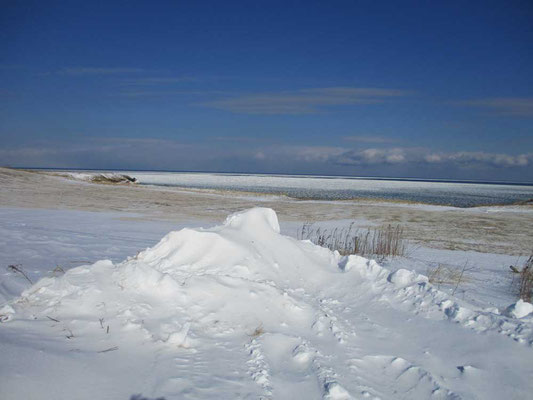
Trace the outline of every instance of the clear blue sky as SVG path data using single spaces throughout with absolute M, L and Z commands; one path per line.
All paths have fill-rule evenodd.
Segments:
M 302 173 L 533 181 L 533 3 L 529 1 L 398 1 L 296 2 L 284 1 L 228 2 L 212 1 L 36 2 L 4 1 L 0 15 L 0 164 L 15 166 Z

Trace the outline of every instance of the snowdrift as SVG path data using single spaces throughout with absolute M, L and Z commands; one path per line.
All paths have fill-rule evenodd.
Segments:
M 76 342 L 76 350 L 91 352 L 118 352 L 125 347 L 132 351 L 147 343 L 169 352 L 203 355 L 202 361 L 208 364 L 218 357 L 232 359 L 242 350 L 241 366 L 255 388 L 245 386 L 249 397 L 288 398 L 304 392 L 307 398 L 345 399 L 376 396 L 383 398 L 460 398 L 460 391 L 481 390 L 475 383 L 464 384 L 464 376 L 471 365 L 454 368 L 447 378 L 445 373 L 433 374 L 426 367 L 395 354 L 368 355 L 368 350 L 387 330 L 369 322 L 374 315 L 419 317 L 421 329 L 455 321 L 469 336 L 481 332 L 500 333 L 526 345 L 528 353 L 532 342 L 531 315 L 518 319 L 499 315 L 497 310 L 477 310 L 454 299 L 432 287 L 424 276 L 403 269 L 391 273 L 373 261 L 357 256 L 344 257 L 306 241 L 301 241 L 281 235 L 276 213 L 271 209 L 255 208 L 228 217 L 223 225 L 209 229 L 186 229 L 168 234 L 156 245 L 118 264 L 106 260 L 68 270 L 63 276 L 43 279 L 24 292 L 20 298 L 0 310 L 6 327 L 15 322 L 29 324 L 40 321 L 51 326 L 44 334 Z M 184 382 L 171 386 L 152 386 L 144 389 L 156 395 L 184 396 Z M 409 330 L 402 332 L 399 324 L 397 331 L 390 331 L 390 338 L 405 340 Z M 213 392 L 196 392 L 189 387 L 191 398 L 208 397 Z M 212 384 L 222 398 L 226 387 L 214 380 Z M 375 332 L 365 338 L 366 330 Z M 227 399 L 237 394 L 227 392 Z

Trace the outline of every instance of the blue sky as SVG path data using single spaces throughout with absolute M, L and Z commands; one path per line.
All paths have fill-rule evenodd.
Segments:
M 333 174 L 375 176 L 533 181 L 533 6 L 530 1 L 436 2 L 363 1 L 333 2 L 214 2 L 30 2 L 4 1 L 0 18 L 0 164 L 11 166 L 144 169 Z

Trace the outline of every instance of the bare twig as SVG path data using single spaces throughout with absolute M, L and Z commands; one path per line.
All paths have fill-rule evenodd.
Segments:
M 456 295 L 455 294 L 461 284 L 468 280 L 467 274 L 465 274 L 473 268 L 468 268 L 468 261 L 459 269 L 453 266 L 440 263 L 434 268 L 428 268 L 427 275 L 430 283 L 436 285 L 439 290 L 441 285 L 442 284 L 453 285 L 452 295 Z
M 59 324 L 60 321 L 54 318 L 47 316 L 46 315 L 47 318 L 55 322 L 58 322 Z
M 8 271 L 9 271 L 21 274 L 29 283 L 33 285 L 33 283 L 31 280 L 24 271 L 22 267 L 22 264 L 17 264 L 15 265 L 10 265 L 7 267 Z
M 58 274 L 64 274 L 65 272 L 64 270 L 61 266 L 57 265 L 52 272 L 53 275 Z
M 455 295 L 455 293 L 459 285 L 462 281 L 463 279 L 464 273 L 468 264 L 468 260 L 463 266 L 463 267 L 456 282 L 456 284 L 452 292 L 452 295 Z
M 526 260 L 521 270 L 514 266 L 510 266 L 511 271 L 515 274 L 518 274 L 518 294 L 520 298 L 524 301 L 531 302 L 532 297 L 533 293 L 533 254 Z M 513 279 L 513 286 L 514 284 L 514 277 Z

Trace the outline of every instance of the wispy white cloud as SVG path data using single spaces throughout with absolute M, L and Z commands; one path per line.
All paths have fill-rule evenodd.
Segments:
M 437 163 L 451 163 L 466 166 L 474 164 L 483 164 L 498 167 L 525 167 L 533 163 L 533 153 L 529 153 L 516 155 L 511 155 L 499 153 L 475 152 L 457 152 L 453 153 L 432 153 L 428 154 L 423 158 L 426 162 L 434 164 Z
M 256 146 L 254 156 L 257 159 L 266 160 L 275 163 L 279 161 L 279 160 L 312 163 L 323 163 L 332 160 L 346 152 L 346 149 L 342 147 L 332 146 L 317 146 L 295 145 L 272 144 L 270 145 L 265 145 L 260 147 Z
M 217 136 L 213 138 L 213 139 L 217 141 L 235 143 L 270 143 L 276 140 L 266 137 L 260 137 L 238 136 Z
M 0 70 L 24 70 L 28 69 L 23 65 L 17 64 L 0 64 Z
M 385 144 L 396 143 L 400 141 L 398 139 L 374 134 L 363 134 L 361 135 L 352 135 L 343 137 L 343 140 L 349 142 L 364 143 Z
M 176 140 L 151 138 L 94 137 L 79 140 L 75 142 L 63 141 L 59 144 L 48 141 L 37 141 L 30 145 L 0 149 L 0 165 L 7 166 L 13 166 L 75 168 L 90 168 L 97 166 L 104 168 L 166 168 L 174 161 L 178 155 L 184 156 L 195 153 L 191 149 L 191 145 Z
M 110 67 L 69 67 L 61 69 L 56 73 L 60 74 L 74 76 L 100 75 L 119 75 L 124 74 L 139 73 L 144 72 L 144 69 L 138 68 L 132 68 Z
M 158 86 L 178 84 L 188 82 L 195 82 L 199 79 L 192 77 L 185 76 L 183 77 L 146 77 L 142 78 L 128 79 L 124 80 L 121 84 L 125 86 Z
M 410 164 L 416 165 L 451 166 L 463 168 L 476 167 L 495 167 L 499 168 L 526 167 L 533 165 L 533 153 L 526 153 L 515 155 L 500 153 L 494 153 L 478 151 L 474 152 L 435 152 L 425 148 L 419 147 L 364 148 L 360 149 L 348 149 L 338 146 L 304 146 L 273 145 L 260 148 L 261 159 L 274 161 L 289 158 L 296 161 L 333 164 L 351 166 L 405 165 Z
M 527 153 L 516 155 L 484 152 L 480 151 L 476 152 L 434 152 L 421 148 L 400 148 L 378 149 L 369 148 L 371 149 L 349 151 L 343 154 L 336 162 L 347 165 L 366 165 L 389 164 L 404 164 L 411 163 L 437 165 L 451 165 L 464 168 L 473 167 L 499 167 L 503 168 L 516 167 L 526 167 L 533 164 L 533 153 Z
M 221 146 L 220 142 L 184 143 L 178 140 L 164 139 L 109 137 L 111 138 L 90 138 L 73 143 L 64 142 L 60 145 L 48 142 L 36 143 L 30 146 L 6 148 L 0 149 L 0 165 L 66 167 L 136 168 L 157 169 L 218 169 L 229 170 L 234 168 L 242 171 L 248 168 L 266 171 L 312 171 L 322 173 L 330 171 L 351 173 L 355 170 L 374 171 L 368 173 L 379 173 L 379 171 L 423 171 L 427 170 L 447 172 L 453 170 L 485 172 L 485 177 L 492 176 L 497 168 L 505 176 L 505 170 L 510 170 L 521 176 L 532 176 L 533 152 L 520 154 L 493 153 L 480 151 L 464 152 L 436 152 L 425 148 L 413 147 L 368 148 L 348 149 L 343 146 L 326 146 L 273 144 L 251 141 L 245 141 L 235 145 Z
M 497 97 L 495 98 L 486 98 L 463 101 L 455 103 L 458 105 L 482 108 L 489 110 L 497 114 L 502 115 L 525 117 L 533 117 L 533 97 Z
M 367 165 L 390 164 L 401 164 L 416 160 L 416 155 L 419 151 L 418 149 L 402 148 L 395 147 L 397 148 L 369 148 L 361 150 L 352 150 L 344 152 L 337 160 L 334 160 L 335 163 L 346 165 Z
M 41 155 L 55 155 L 71 153 L 98 152 L 111 152 L 115 151 L 136 149 L 140 147 L 169 148 L 183 148 L 189 145 L 174 140 L 151 138 L 130 138 L 108 137 L 106 138 L 96 138 L 73 143 L 64 142 L 62 146 L 58 146 L 54 144 L 41 143 L 37 142 L 32 146 L 26 146 L 11 148 L 5 148 L 0 151 L 0 157 L 9 155 L 16 157 L 29 157 Z
M 298 146 L 284 146 L 280 148 L 281 152 L 286 156 L 293 157 L 294 159 L 306 162 L 325 162 L 335 158 L 343 154 L 346 150 L 342 147 L 330 146 Z
M 357 105 L 381 103 L 389 99 L 407 96 L 411 92 L 400 90 L 392 89 L 345 87 L 329 87 L 325 88 L 315 88 L 273 93 L 263 93 L 223 98 L 218 100 L 202 103 L 205 106 L 237 113 L 260 114 L 306 114 L 315 113 L 326 107 L 349 105 Z
M 114 96 L 134 98 L 140 98 L 178 96 L 194 96 L 198 97 L 207 96 L 219 95 L 226 92 L 216 91 L 188 90 L 184 89 L 173 90 L 165 89 L 139 89 L 135 88 L 135 89 L 122 90 L 114 94 Z

